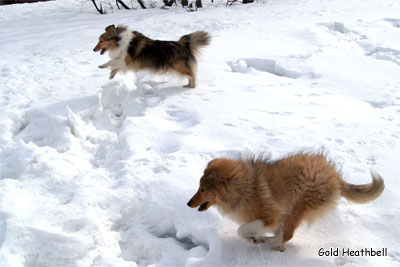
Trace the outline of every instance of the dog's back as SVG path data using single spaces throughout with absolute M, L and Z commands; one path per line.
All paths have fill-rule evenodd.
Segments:
M 264 170 L 263 176 L 267 181 L 274 200 L 278 202 L 281 206 L 284 206 L 289 209 L 294 205 L 301 202 L 308 207 L 312 208 L 316 208 L 325 203 L 331 201 L 335 201 L 340 192 L 341 186 L 341 179 L 334 166 L 326 160 L 324 156 L 317 154 L 313 155 L 303 154 L 296 154 L 280 160 L 268 165 Z
M 157 72 L 166 72 L 170 70 L 176 62 L 183 60 L 183 61 L 187 61 L 191 58 L 191 53 L 189 49 L 184 45 L 174 41 L 168 41 L 152 40 L 147 38 L 138 40 L 134 38 L 131 43 L 128 52 L 132 57 L 132 59 L 140 64 L 141 68 L 145 68 Z
M 148 70 L 157 73 L 165 73 L 171 71 L 175 71 L 185 76 L 189 76 L 189 83 L 186 87 L 195 87 L 197 64 L 197 57 L 199 56 L 200 48 L 209 44 L 210 40 L 208 33 L 202 31 L 198 31 L 181 37 L 178 41 L 170 41 L 152 40 L 137 32 L 133 32 L 134 37 L 133 37 L 128 49 L 128 53 L 130 57 L 128 61 L 134 70 Z
M 274 199 L 281 205 L 285 206 L 290 209 L 296 206 L 303 206 L 307 211 L 305 215 L 309 215 L 307 219 L 311 219 L 325 208 L 333 207 L 339 197 L 342 196 L 353 202 L 360 203 L 367 203 L 377 198 L 382 192 L 384 188 L 384 183 L 380 176 L 374 173 L 372 174 L 373 182 L 365 185 L 351 185 L 344 181 L 334 165 L 326 159 L 325 155 L 319 154 L 305 154 L 299 153 L 277 161 L 271 164 L 265 163 L 269 166 L 264 169 L 264 176 L 267 181 Z

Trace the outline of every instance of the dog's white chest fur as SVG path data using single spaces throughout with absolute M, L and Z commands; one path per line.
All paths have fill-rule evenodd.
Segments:
M 109 56 L 111 59 L 111 68 L 113 69 L 117 69 L 122 71 L 126 71 L 127 70 L 127 66 L 125 60 L 126 57 L 128 52 L 128 48 L 131 41 L 133 37 L 133 33 L 128 30 L 126 30 L 120 34 L 120 40 L 118 43 L 118 48 L 109 51 Z
M 217 205 L 217 208 L 220 214 L 224 214 L 222 215 L 226 216 L 233 221 L 239 224 L 245 223 L 244 222 L 244 220 L 243 220 L 241 211 L 237 210 L 232 210 L 228 212 L 223 209 Z

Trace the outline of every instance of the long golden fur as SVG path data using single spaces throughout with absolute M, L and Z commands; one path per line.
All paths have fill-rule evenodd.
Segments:
M 284 244 L 289 241 L 302 220 L 311 220 L 322 215 L 334 207 L 338 198 L 342 196 L 355 203 L 367 203 L 380 196 L 384 188 L 384 183 L 381 177 L 375 172 L 371 172 L 373 181 L 369 184 L 363 185 L 353 185 L 345 182 L 333 164 L 329 162 L 322 153 L 298 153 L 276 161 L 259 158 L 236 160 L 224 158 L 218 158 L 209 162 L 200 181 L 199 189 L 188 203 L 189 208 L 199 207 L 198 211 L 204 211 L 215 204 L 220 212 L 229 216 L 242 225 L 238 229 L 239 236 L 254 244 L 266 243 L 270 245 L 273 250 L 284 251 Z M 266 237 L 265 233 L 270 229 L 276 234 L 272 237 Z
M 194 88 L 196 85 L 197 59 L 201 48 L 209 44 L 211 39 L 207 32 L 199 31 L 183 36 L 177 41 L 167 41 L 153 40 L 136 31 L 129 31 L 126 26 L 120 25 L 116 27 L 112 24 L 106 28 L 104 33 L 100 35 L 99 40 L 94 49 L 95 52 L 99 51 L 103 54 L 108 51 L 111 60 L 106 63 L 99 66 L 99 68 L 111 67 L 110 80 L 120 71 L 124 72 L 129 70 L 136 71 L 144 70 L 156 73 L 165 73 L 173 71 L 189 78 L 189 82 L 186 87 Z

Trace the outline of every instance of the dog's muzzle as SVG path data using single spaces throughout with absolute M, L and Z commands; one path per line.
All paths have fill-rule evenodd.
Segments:
M 199 212 L 206 210 L 208 207 L 209 202 L 205 202 L 203 203 L 199 206 L 198 211 L 201 211 Z

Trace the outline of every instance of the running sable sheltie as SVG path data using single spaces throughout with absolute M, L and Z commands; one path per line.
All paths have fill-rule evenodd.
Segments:
M 200 48 L 209 44 L 211 39 L 207 32 L 199 31 L 183 36 L 177 41 L 167 41 L 153 40 L 145 36 L 138 32 L 128 30 L 126 26 L 119 25 L 119 26 L 110 25 L 105 29 L 105 33 L 100 35 L 98 44 L 94 48 L 95 52 L 99 51 L 103 54 L 108 51 L 111 60 L 104 64 L 99 66 L 99 68 L 111 67 L 110 80 L 120 71 L 124 72 L 130 70 L 136 71 L 145 70 L 155 73 L 165 73 L 173 71 L 188 77 L 189 83 L 184 87 L 194 88 L 196 84 L 196 80 L 197 58 L 200 52 Z
M 367 203 L 379 197 L 384 189 L 384 182 L 378 173 L 371 172 L 373 183 L 362 185 L 353 185 L 344 181 L 332 163 L 329 162 L 323 154 L 300 153 L 275 161 L 259 158 L 235 160 L 224 158 L 218 158 L 209 162 L 200 181 L 199 189 L 187 204 L 190 207 L 194 208 L 199 206 L 198 211 L 206 211 L 211 205 L 216 205 L 222 214 L 226 214 L 241 225 L 237 231 L 239 236 L 253 244 L 259 244 L 264 243 L 270 245 L 273 250 L 285 251 L 284 244 L 291 239 L 295 230 L 303 220 L 311 221 L 333 208 L 340 195 L 355 203 Z M 264 235 L 268 231 L 274 232 L 274 236 L 269 237 Z

